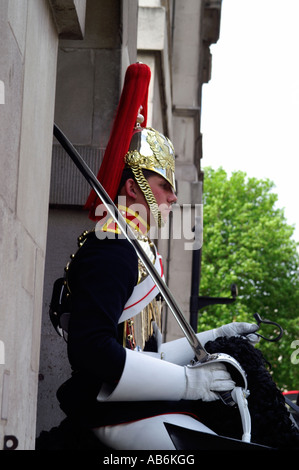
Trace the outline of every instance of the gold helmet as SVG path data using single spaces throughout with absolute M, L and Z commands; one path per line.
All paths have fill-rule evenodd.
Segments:
M 151 127 L 145 128 L 136 128 L 130 144 L 129 150 L 125 157 L 125 165 L 133 170 L 142 169 L 146 169 L 157 173 L 169 182 L 175 191 L 175 170 L 174 149 L 173 145 L 169 139 Z
M 137 126 L 130 143 L 129 150 L 125 157 L 125 166 L 131 170 L 139 186 L 142 191 L 159 227 L 162 225 L 162 218 L 156 201 L 149 185 L 144 175 L 142 170 L 148 170 L 157 173 L 170 183 L 175 192 L 175 157 L 173 145 L 169 139 L 151 127 L 144 128 Z

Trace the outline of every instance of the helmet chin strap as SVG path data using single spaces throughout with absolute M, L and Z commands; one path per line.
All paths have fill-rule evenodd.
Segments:
M 144 176 L 141 168 L 133 166 L 132 165 L 131 169 L 138 185 L 140 188 L 144 196 L 152 214 L 157 225 L 160 229 L 164 224 L 164 222 L 156 200 L 151 188 L 148 182 Z

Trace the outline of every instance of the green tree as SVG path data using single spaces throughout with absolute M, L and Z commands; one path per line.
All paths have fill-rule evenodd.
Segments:
M 205 296 L 230 296 L 230 284 L 235 283 L 238 287 L 238 297 L 234 303 L 227 306 L 221 305 L 209 306 L 199 311 L 198 331 L 219 326 L 232 321 L 255 321 L 252 314 L 259 313 L 262 318 L 272 320 L 280 324 L 284 330 L 283 338 L 278 342 L 272 343 L 261 340 L 259 346 L 267 360 L 271 363 L 273 378 L 281 389 L 299 389 L 299 352 L 296 357 L 294 348 L 299 345 L 299 259 L 296 242 L 292 238 L 294 227 L 287 224 L 283 210 L 276 207 L 278 197 L 273 191 L 274 184 L 269 180 L 261 180 L 250 178 L 243 172 L 235 172 L 229 178 L 222 168 L 215 170 L 206 167 L 204 183 L 204 238 L 202 251 L 201 277 L 199 294 Z M 270 333 L 263 327 L 265 334 Z

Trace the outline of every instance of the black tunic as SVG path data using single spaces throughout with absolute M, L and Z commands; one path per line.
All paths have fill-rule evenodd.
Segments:
M 131 295 L 138 279 L 138 259 L 134 247 L 125 239 L 112 237 L 101 240 L 92 232 L 71 262 L 68 273 L 68 281 L 71 292 L 71 312 L 68 335 L 68 357 L 73 370 L 72 377 L 58 389 L 57 395 L 61 407 L 66 414 L 79 420 L 84 424 L 92 427 L 120 423 L 165 413 L 174 412 L 181 412 L 195 414 L 194 402 L 181 401 L 125 402 L 98 402 L 96 398 L 103 383 L 117 384 L 122 374 L 125 362 L 126 354 L 122 343 L 123 325 L 118 325 L 118 321 L 123 311 L 124 306 Z

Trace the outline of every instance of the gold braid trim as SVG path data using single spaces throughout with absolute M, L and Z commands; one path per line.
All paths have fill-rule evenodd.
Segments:
M 136 167 L 132 166 L 131 169 L 138 184 L 145 197 L 146 201 L 149 206 L 150 209 L 159 228 L 163 227 L 162 226 L 162 216 L 155 198 L 153 194 L 150 186 L 148 182 L 144 176 L 142 170 L 138 167 Z
M 162 299 L 154 298 L 139 314 L 124 323 L 124 327 L 123 346 L 130 349 L 134 349 L 138 346 L 143 350 L 147 342 L 153 334 L 153 322 L 157 323 L 156 324 L 161 332 L 162 326 Z

